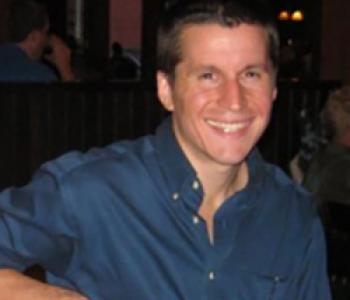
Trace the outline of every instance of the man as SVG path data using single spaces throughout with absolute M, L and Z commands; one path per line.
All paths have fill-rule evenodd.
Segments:
M 70 81 L 74 79 L 74 75 L 70 63 L 70 50 L 62 40 L 57 36 L 53 34 L 49 37 L 48 33 L 50 24 L 47 12 L 43 6 L 36 2 L 29 0 L 14 0 L 10 5 L 8 16 L 8 42 L 0 47 L 0 82 L 51 82 L 59 79 L 65 81 Z M 52 53 L 44 57 L 55 67 L 59 76 L 50 68 L 41 62 L 44 50 L 44 49 L 50 46 Z
M 0 197 L 0 266 L 0 297 L 28 295 L 29 291 L 34 299 L 59 299 L 60 287 L 76 291 L 89 299 L 216 299 L 266 299 L 301 300 L 330 299 L 327 279 L 323 235 L 319 219 L 308 196 L 276 168 L 265 163 L 254 148 L 269 121 L 272 104 L 276 96 L 276 82 L 278 43 L 276 31 L 266 13 L 256 5 L 250 7 L 237 1 L 223 2 L 219 0 L 181 3 L 169 8 L 162 20 L 158 37 L 158 66 L 157 79 L 159 100 L 173 115 L 159 126 L 155 135 L 118 143 L 87 154 L 71 153 L 44 165 L 29 185 L 23 188 L 5 190 Z M 34 263 L 40 263 L 48 272 L 48 285 L 36 283 L 21 275 L 18 271 Z M 76 294 L 63 299 L 81 299 Z
M 123 47 L 120 43 L 115 41 L 112 45 L 112 55 L 108 62 L 107 67 L 105 73 L 105 78 L 108 80 L 134 80 L 138 78 L 139 69 L 139 65 L 137 63 L 135 58 L 125 51 Z

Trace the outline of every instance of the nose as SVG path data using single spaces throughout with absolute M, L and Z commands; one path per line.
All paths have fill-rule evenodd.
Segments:
M 219 100 L 219 105 L 227 109 L 234 110 L 232 111 L 237 111 L 241 110 L 244 104 L 244 98 L 242 88 L 237 80 L 233 79 L 231 80 L 227 80 L 224 85 L 223 88 L 220 99 Z

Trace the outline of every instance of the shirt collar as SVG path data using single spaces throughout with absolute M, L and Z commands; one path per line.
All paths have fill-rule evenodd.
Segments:
M 156 149 L 159 163 L 170 188 L 172 192 L 177 192 L 182 190 L 183 185 L 187 182 L 192 182 L 196 177 L 196 173 L 192 166 L 184 154 L 177 141 L 174 133 L 172 127 L 172 118 L 168 117 L 158 128 L 156 132 L 155 142 L 156 144 Z

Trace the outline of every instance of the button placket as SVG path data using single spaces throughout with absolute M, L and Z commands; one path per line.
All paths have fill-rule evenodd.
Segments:
M 215 280 L 215 276 L 216 278 L 215 273 L 215 272 L 211 270 L 210 272 L 209 270 L 208 277 L 210 281 L 211 281 Z
M 178 200 L 180 196 L 179 193 L 175 192 L 174 194 L 173 192 L 172 199 L 172 200 L 177 201 Z
M 197 181 L 199 180 L 194 180 L 192 184 L 192 189 L 194 190 L 198 190 L 200 186 L 199 182 Z
M 197 215 L 193 215 L 192 218 L 193 224 L 198 225 L 200 223 L 200 219 Z

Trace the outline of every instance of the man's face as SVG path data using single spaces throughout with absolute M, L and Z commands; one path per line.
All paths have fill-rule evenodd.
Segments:
M 224 27 L 215 24 L 191 25 L 185 28 L 181 37 L 181 60 L 175 69 L 174 81 L 170 82 L 164 73 L 158 72 L 158 95 L 165 108 L 172 112 L 174 131 L 178 141 L 189 160 L 194 164 L 214 164 L 218 166 L 232 166 L 242 162 L 261 136 L 268 123 L 273 101 L 276 95 L 275 76 L 268 55 L 267 33 L 259 26 L 243 24 L 232 28 Z

